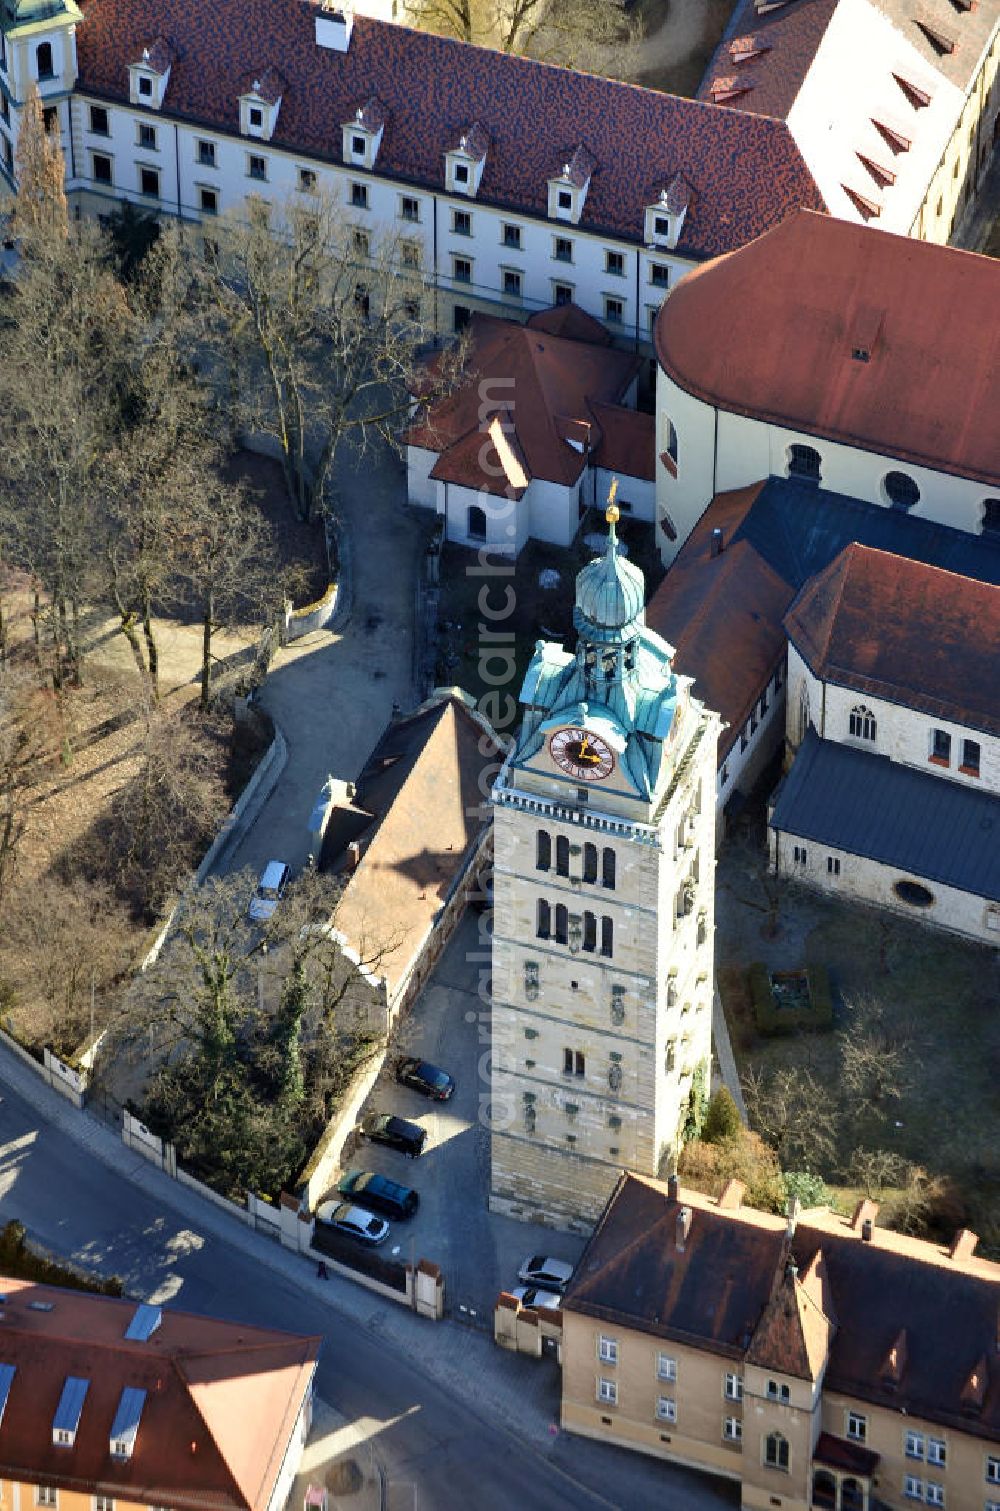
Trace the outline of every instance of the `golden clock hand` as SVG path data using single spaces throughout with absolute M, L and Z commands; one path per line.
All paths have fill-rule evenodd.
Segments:
M 582 759 L 586 758 L 589 742 L 589 737 L 585 735 L 582 740 L 581 739 L 579 757 Z

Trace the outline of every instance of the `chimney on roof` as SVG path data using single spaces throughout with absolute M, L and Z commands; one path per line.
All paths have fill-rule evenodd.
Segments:
M 966 1228 L 962 1228 L 955 1234 L 949 1253 L 951 1260 L 961 1262 L 972 1257 L 974 1253 L 979 1240 L 978 1235 Z
M 350 0 L 321 0 L 315 8 L 315 41 L 318 46 L 344 53 L 348 52 L 353 25 L 353 7 Z
M 679 1209 L 676 1220 L 676 1247 L 679 1252 L 684 1252 L 686 1241 L 690 1231 L 692 1216 L 691 1207 L 684 1206 Z
M 710 557 L 713 559 L 721 555 L 724 549 L 723 532 L 721 528 L 715 527 L 712 531 L 710 543 Z
M 361 855 L 361 849 L 359 841 L 353 840 L 348 843 L 347 850 L 348 867 L 351 871 L 355 871 L 359 866 Z
M 679 1178 L 676 1172 L 669 1174 L 667 1185 L 668 1191 L 668 1199 L 673 1202 L 679 1201 Z
M 874 1225 L 879 1209 L 878 1203 L 868 1199 L 861 1199 L 856 1208 L 851 1223 L 852 1230 L 860 1235 L 864 1241 L 871 1241 Z

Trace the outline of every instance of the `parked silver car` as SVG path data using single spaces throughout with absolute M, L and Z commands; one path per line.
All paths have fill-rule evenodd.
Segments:
M 270 861 L 265 868 L 249 906 L 249 917 L 255 921 L 266 921 L 273 915 L 287 888 L 291 873 L 289 864 L 278 861 Z
M 347 1202 L 330 1202 L 320 1204 L 315 1216 L 318 1222 L 368 1245 L 378 1245 L 389 1235 L 389 1223 L 367 1210 Z
M 543 1256 L 534 1256 L 525 1260 L 518 1272 L 518 1277 L 525 1285 L 552 1292 L 563 1293 L 573 1274 L 573 1265 L 554 1258 Z
M 512 1289 L 509 1293 L 524 1307 L 542 1310 L 555 1310 L 560 1308 L 562 1299 L 560 1295 L 554 1292 L 525 1286 L 519 1286 Z

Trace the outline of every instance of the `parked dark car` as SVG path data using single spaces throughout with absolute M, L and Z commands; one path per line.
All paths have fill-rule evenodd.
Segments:
M 411 1217 L 417 1210 L 419 1203 L 418 1193 L 412 1189 L 397 1183 L 380 1174 L 371 1171 L 353 1170 L 343 1176 L 337 1186 L 337 1193 L 346 1199 L 358 1202 L 365 1207 L 384 1216 L 398 1220 Z
M 361 1124 L 362 1136 L 372 1141 L 386 1145 L 412 1158 L 422 1154 L 428 1131 L 418 1124 L 393 1115 L 382 1113 L 374 1113 L 365 1117 Z
M 435 1100 L 444 1101 L 451 1097 L 455 1088 L 455 1081 L 450 1075 L 434 1065 L 416 1058 L 404 1058 L 397 1063 L 396 1076 L 397 1081 Z

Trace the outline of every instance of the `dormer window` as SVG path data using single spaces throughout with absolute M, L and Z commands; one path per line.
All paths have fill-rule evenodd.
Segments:
M 73 1447 L 75 1443 L 84 1403 L 89 1387 L 89 1379 L 67 1376 L 52 1424 L 52 1442 L 57 1446 Z
M 677 173 L 660 193 L 658 201 L 646 209 L 645 237 L 647 244 L 656 247 L 675 248 L 681 234 L 691 198 L 691 186 L 681 173 Z
M 581 219 L 591 178 L 597 163 L 584 144 L 579 144 L 568 158 L 564 160 L 560 173 L 548 181 L 548 217 L 577 224 Z
M 246 91 L 239 96 L 240 128 L 241 134 L 270 141 L 276 127 L 285 82 L 274 68 L 269 67 L 260 74 L 254 77 Z
M 161 36 L 143 48 L 141 57 L 129 66 L 130 102 L 158 110 L 162 107 L 174 54 L 172 46 Z
M 344 163 L 370 169 L 374 167 L 382 139 L 385 122 L 385 109 L 377 98 L 372 97 L 357 106 L 350 118 L 342 124 L 342 150 Z
M 470 197 L 475 197 L 480 185 L 489 143 L 486 133 L 477 122 L 461 133 L 445 154 L 446 187 L 448 191 Z

